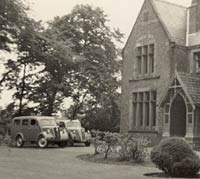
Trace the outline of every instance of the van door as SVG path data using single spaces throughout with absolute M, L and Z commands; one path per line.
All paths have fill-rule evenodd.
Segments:
M 29 141 L 28 129 L 29 125 L 29 120 L 27 119 L 22 119 L 21 131 L 24 137 L 24 141 Z
M 39 135 L 41 131 L 37 120 L 35 119 L 30 119 L 30 124 L 28 129 L 29 131 L 28 132 L 29 136 L 29 140 L 32 141 L 37 141 L 38 137 L 38 135 Z
M 15 138 L 18 132 L 21 132 L 21 120 L 19 119 L 13 119 L 11 124 L 11 128 L 10 131 L 11 133 L 11 137 L 14 141 L 15 139 Z

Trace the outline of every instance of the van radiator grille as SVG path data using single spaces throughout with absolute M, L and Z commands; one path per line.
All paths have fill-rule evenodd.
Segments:
M 86 139 L 85 132 L 84 130 L 81 130 L 82 136 L 82 140 L 85 140 Z

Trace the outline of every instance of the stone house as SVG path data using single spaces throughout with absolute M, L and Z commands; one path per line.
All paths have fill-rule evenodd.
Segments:
M 123 50 L 122 94 L 121 117 L 120 128 L 121 132 L 130 132 L 151 137 L 155 141 L 160 137 L 178 136 L 183 137 L 192 142 L 200 142 L 200 0 L 192 0 L 191 7 L 185 7 L 167 2 L 162 0 L 145 0 L 131 33 Z

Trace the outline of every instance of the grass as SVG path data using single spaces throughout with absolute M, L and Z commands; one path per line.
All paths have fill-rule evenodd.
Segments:
M 78 156 L 79 159 L 90 162 L 97 163 L 105 164 L 120 165 L 131 165 L 131 166 L 135 165 L 139 166 L 154 167 L 154 165 L 150 160 L 149 156 L 147 156 L 144 162 L 141 162 L 139 163 L 132 160 L 133 161 L 120 161 L 117 155 L 115 154 L 110 154 L 107 159 L 104 159 L 104 155 L 102 154 L 95 155 L 93 154 L 84 154 L 86 155 L 82 155 Z

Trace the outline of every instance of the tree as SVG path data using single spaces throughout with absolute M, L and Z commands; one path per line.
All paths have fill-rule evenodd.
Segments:
M 60 109 L 60 105 L 63 101 L 64 98 L 70 96 L 71 92 L 71 86 L 69 82 L 70 80 L 70 71 L 72 71 L 77 63 L 79 63 L 79 60 L 75 60 L 76 56 L 74 54 L 72 50 L 72 44 L 69 40 L 61 41 L 57 38 L 57 33 L 50 27 L 46 30 L 42 34 L 46 41 L 45 48 L 43 52 L 45 56 L 40 61 L 44 64 L 44 69 L 40 73 L 41 78 L 39 78 L 33 85 L 37 86 L 34 91 L 29 97 L 32 101 L 39 104 L 37 109 L 41 114 L 46 115 L 52 115 L 52 113 Z
M 114 41 L 120 41 L 123 36 L 118 29 L 111 30 L 107 25 L 107 17 L 104 13 L 100 8 L 94 8 L 88 5 L 77 5 L 70 14 L 60 17 L 55 18 L 53 22 L 50 23 L 51 28 L 58 32 L 58 39 L 63 40 L 70 39 L 74 46 L 72 48 L 76 53 L 77 55 L 81 56 L 84 60 L 76 69 L 73 74 L 73 86 L 74 90 L 72 94 L 72 98 L 74 99 L 75 103 L 71 109 L 72 113 L 72 119 L 77 117 L 77 114 L 83 111 L 89 115 L 88 112 L 101 109 L 106 113 L 107 104 L 114 104 L 111 102 L 114 98 L 111 95 L 115 94 L 119 86 L 119 83 L 117 79 L 117 74 L 119 74 L 119 68 L 121 63 L 118 59 L 118 51 L 115 45 Z
M 23 28 L 23 22 L 27 15 L 26 14 L 27 7 L 20 1 L 18 0 L 0 0 L 0 51 L 3 50 L 9 52 L 13 51 L 12 50 L 12 46 L 15 45 L 16 42 L 18 38 L 18 36 L 20 32 Z M 5 81 L 7 76 L 13 70 L 7 71 L 1 75 L 0 82 L 0 87 L 2 87 L 2 83 Z
M 57 110 L 61 103 L 63 98 L 69 95 L 70 93 L 68 81 L 68 72 L 73 66 L 73 54 L 71 50 L 71 44 L 69 41 L 61 42 L 55 39 L 53 31 L 45 30 L 44 31 L 40 24 L 31 19 L 27 19 L 24 27 L 24 31 L 20 32 L 19 40 L 17 41 L 18 53 L 18 58 L 15 62 L 11 60 L 8 62 L 6 67 L 11 71 L 7 77 L 7 86 L 11 89 L 15 89 L 14 99 L 19 101 L 18 108 L 18 113 L 15 115 L 20 115 L 29 113 L 34 113 L 46 115 L 50 115 L 56 110 Z M 34 108 L 27 107 L 30 102 L 34 104 Z
M 6 18 L 8 13 L 9 15 L 8 21 L 5 21 L 5 27 L 9 26 L 8 29 L 16 27 L 16 33 L 11 34 L 10 42 L 16 45 L 17 59 L 10 59 L 5 64 L 5 72 L 0 80 L 0 85 L 5 84 L 8 89 L 16 90 L 12 98 L 15 100 L 15 110 L 17 107 L 17 111 L 16 115 L 35 113 L 41 113 L 47 115 L 51 115 L 53 111 L 57 109 L 62 101 L 62 99 L 70 94 L 69 86 L 67 77 L 70 70 L 76 61 L 71 50 L 71 43 L 69 40 L 61 41 L 57 40 L 56 32 L 50 29 L 44 30 L 40 23 L 35 21 L 27 16 L 24 5 L 17 0 L 5 2 L 3 3 L 4 11 L 2 17 Z M 12 13 L 10 12 L 15 6 L 16 4 L 16 13 L 19 17 L 20 21 L 12 24 L 8 23 L 12 20 Z M 33 103 L 37 107 L 31 108 L 29 107 L 29 103 Z M 4 43 L 9 46 L 8 39 Z M 1 35 L 6 37 L 6 34 Z
M 4 74 L 4 79 L 6 87 L 9 89 L 15 90 L 13 97 L 15 101 L 15 105 L 18 109 L 18 111 L 15 115 L 22 115 L 22 110 L 27 107 L 29 101 L 28 97 L 32 90 L 32 86 L 31 85 L 34 80 L 34 79 L 36 72 L 34 72 L 34 71 L 38 65 L 39 67 L 41 63 L 39 62 L 38 55 L 38 51 L 40 52 L 39 54 L 41 54 L 40 49 L 41 49 L 39 31 L 42 30 L 40 23 L 35 21 L 27 16 L 24 16 L 23 23 L 23 27 L 18 33 L 18 38 L 15 43 L 16 47 L 16 51 L 17 59 L 11 59 L 6 62 L 8 63 L 5 63 L 5 67 L 6 71 Z
M 17 0 L 0 0 L 0 50 L 4 50 L 9 51 L 11 50 L 9 45 L 15 43 L 15 41 L 18 37 L 18 35 L 23 26 L 24 17 L 26 17 L 26 12 L 27 8 L 21 1 Z

